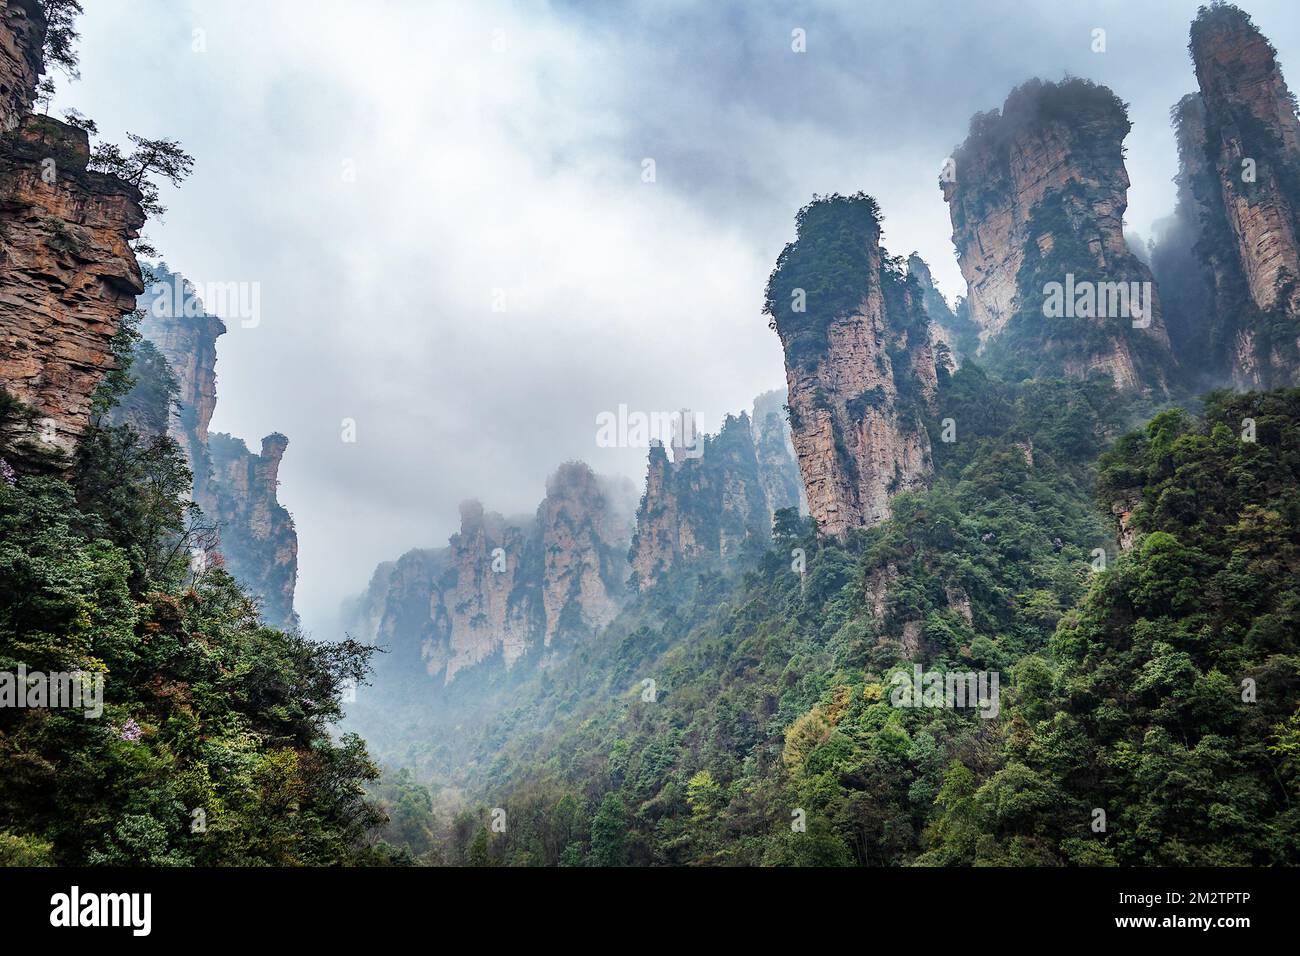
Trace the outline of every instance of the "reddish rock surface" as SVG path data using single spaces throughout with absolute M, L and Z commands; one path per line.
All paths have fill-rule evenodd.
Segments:
M 144 223 L 137 189 L 112 176 L 86 171 L 89 149 L 85 132 L 48 118 L 28 116 L 17 129 L 0 138 L 0 384 L 33 411 L 36 419 L 28 435 L 6 437 L 37 450 L 71 452 L 89 423 L 93 395 L 113 363 L 110 343 L 144 286 L 130 244 Z

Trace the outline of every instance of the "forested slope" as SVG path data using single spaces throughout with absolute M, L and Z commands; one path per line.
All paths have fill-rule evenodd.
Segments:
M 378 776 L 359 737 L 332 737 L 343 691 L 365 673 L 369 650 L 353 643 L 325 644 L 259 624 L 256 605 L 220 567 L 192 567 L 190 551 L 210 526 L 188 500 L 190 477 L 181 448 L 169 436 L 143 437 L 130 424 L 110 425 L 109 411 L 136 380 L 165 403 L 176 393 L 165 364 L 145 360 L 110 377 L 98 395 L 96 415 L 66 473 L 20 475 L 3 463 L 9 450 L 0 446 L 0 673 L 65 676 L 85 684 L 87 707 L 18 706 L 16 697 L 0 709 L 0 865 L 85 865 L 344 864 L 396 859 L 370 838 L 382 815 L 365 798 L 362 784 Z M 119 336 L 121 358 L 129 363 L 135 337 L 129 322 Z M 21 404 L 0 394 L 0 415 L 23 415 Z M 101 682 L 102 701 L 93 701 L 95 682 Z
M 478 756 L 461 779 L 484 805 L 451 821 L 428 816 L 429 796 L 408 774 L 385 785 L 394 806 L 405 804 L 410 847 L 436 861 L 485 863 L 870 864 L 1253 864 L 1296 861 L 1297 646 L 1296 522 L 1300 512 L 1300 392 L 1209 396 L 1202 415 L 1171 408 L 1115 441 L 1151 411 L 1104 381 L 1001 384 L 970 365 L 941 381 L 941 404 L 956 441 L 935 424 L 936 476 L 932 489 L 896 497 L 894 518 L 841 543 L 816 536 L 790 512 L 778 520 L 771 548 L 735 586 L 713 575 L 684 578 L 650 595 L 565 668 L 516 689 L 513 710 L 481 731 L 465 727 Z M 928 671 L 999 673 L 999 707 L 991 720 L 975 708 L 895 706 L 892 690 L 915 660 Z M 1128 551 L 1119 551 L 1115 509 L 1126 513 Z

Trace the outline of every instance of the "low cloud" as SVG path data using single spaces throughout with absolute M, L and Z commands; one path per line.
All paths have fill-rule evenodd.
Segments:
M 644 450 L 596 447 L 596 415 L 624 404 L 646 412 L 695 408 L 708 429 L 784 379 L 780 349 L 761 312 L 765 278 L 810 194 L 865 189 L 881 201 L 890 251 L 922 253 L 949 298 L 963 292 L 936 174 L 975 111 L 996 107 L 1016 82 L 1070 72 L 1110 84 L 1132 107 L 1130 224 L 1141 235 L 1172 207 L 1175 154 L 1166 111 L 1194 82 L 1184 45 L 1196 2 L 1161 4 L 1158 11 L 1118 2 L 1026 10 L 1023 3 L 810 4 L 793 11 L 775 3 L 586 5 L 263 2 L 128 0 L 90 5 L 82 21 L 82 82 L 62 85 L 57 107 L 75 106 L 97 120 L 106 138 L 122 140 L 126 131 L 180 138 L 199 165 L 150 236 L 172 267 L 201 282 L 260 281 L 261 324 L 232 330 L 219 342 L 217 428 L 255 442 L 274 429 L 290 435 L 280 491 L 300 530 L 299 608 L 308 628 L 329 637 L 340 598 L 363 588 L 375 564 L 416 546 L 439 545 L 455 527 L 458 501 L 471 496 L 504 513 L 532 511 L 554 466 L 573 457 L 642 482 Z M 1281 1 L 1247 5 L 1289 66 L 1300 58 L 1300 25 Z M 1108 52 L 1091 53 L 1092 28 L 1108 29 Z M 806 30 L 807 53 L 791 52 L 791 29 Z M 356 420 L 357 442 L 341 441 L 342 419 Z M 644 159 L 654 159 L 655 182 L 643 182 Z

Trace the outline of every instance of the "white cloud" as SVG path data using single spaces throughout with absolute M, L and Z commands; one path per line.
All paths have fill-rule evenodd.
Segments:
M 256 441 L 274 429 L 291 436 L 280 489 L 301 533 L 299 605 L 308 626 L 327 636 L 339 598 L 362 588 L 375 564 L 414 546 L 438 545 L 455 526 L 457 501 L 474 495 L 501 512 L 532 511 L 555 464 L 574 456 L 641 481 L 643 452 L 596 449 L 594 415 L 621 403 L 651 411 L 693 406 L 710 426 L 783 380 L 779 344 L 760 313 L 765 280 L 799 207 L 814 192 L 868 190 L 882 202 L 891 252 L 921 250 L 948 296 L 962 292 L 936 173 L 975 110 L 998 105 L 1012 85 L 1036 73 L 1057 78 L 1064 69 L 1111 83 L 1133 106 L 1131 223 L 1142 233 L 1172 205 L 1174 160 L 1165 111 L 1194 82 L 1183 48 L 1194 2 L 1154 12 L 1111 1 L 1083 11 L 1023 14 L 1017 4 L 812 5 L 795 25 L 779 4 L 595 6 L 512 3 L 123 1 L 89 4 L 82 25 L 83 82 L 65 87 L 60 101 L 93 117 L 110 140 L 130 131 L 178 137 L 198 159 L 196 174 L 149 233 L 172 266 L 198 281 L 253 280 L 262 282 L 262 325 L 233 329 L 221 340 L 216 428 Z M 1283 52 L 1300 55 L 1300 37 L 1279 2 L 1259 22 Z M 1099 16 L 1108 24 L 1111 52 L 1096 58 L 1082 39 Z M 790 26 L 808 28 L 809 53 L 789 52 Z M 338 440 L 343 416 L 358 421 L 356 445 Z M 641 159 L 655 157 L 658 182 L 640 183 Z M 506 289 L 508 312 L 490 311 L 495 288 Z M 191 52 L 193 29 L 206 30 L 206 53 Z

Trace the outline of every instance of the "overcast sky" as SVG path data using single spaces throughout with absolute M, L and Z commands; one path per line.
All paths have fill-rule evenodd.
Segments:
M 178 138 L 197 159 L 196 172 L 147 232 L 170 266 L 197 282 L 260 282 L 261 323 L 250 329 L 236 320 L 219 343 L 217 429 L 257 443 L 274 429 L 290 436 L 279 497 L 296 518 L 300 543 L 299 609 L 309 630 L 331 638 L 339 599 L 363 589 L 375 565 L 416 546 L 439 546 L 456 527 L 458 501 L 476 496 L 494 511 L 532 512 L 555 465 L 572 457 L 643 483 L 644 450 L 597 449 L 595 415 L 623 403 L 638 411 L 696 408 L 708 430 L 784 379 L 779 343 L 761 314 L 764 282 L 801 206 L 815 193 L 869 191 L 882 205 L 888 250 L 923 255 L 948 298 L 964 293 L 936 175 L 975 112 L 995 107 L 1025 78 L 1082 75 L 1110 85 L 1131 106 L 1129 227 L 1141 235 L 1172 208 L 1175 151 L 1166 113 L 1195 84 L 1185 47 L 1196 0 L 1084 2 L 846 0 L 840 3 L 586 3 L 84 0 L 81 82 L 62 85 L 56 109 L 75 106 L 97 121 L 104 138 L 123 142 L 126 131 Z M 1279 49 L 1285 74 L 1300 77 L 1300 23 L 1291 0 L 1243 3 Z M 357 442 L 341 441 L 342 419 L 355 419 Z M 806 31 L 806 54 L 791 51 L 793 29 Z M 1106 52 L 1092 52 L 1094 27 L 1106 30 Z M 644 159 L 654 159 L 655 182 L 643 182 Z

